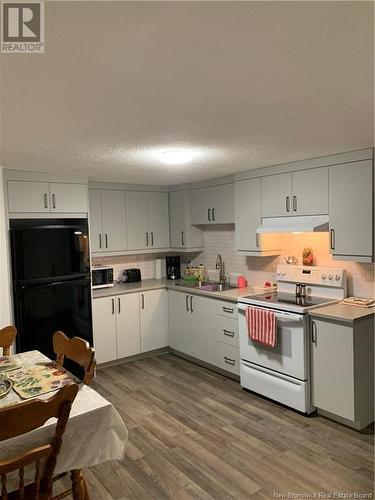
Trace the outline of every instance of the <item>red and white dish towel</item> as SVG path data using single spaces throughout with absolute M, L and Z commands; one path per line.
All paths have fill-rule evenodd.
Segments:
M 248 331 L 248 335 L 251 340 L 258 342 L 270 347 L 275 347 L 277 340 L 277 334 L 276 317 L 274 312 L 269 310 L 252 307 L 246 307 L 246 316 Z

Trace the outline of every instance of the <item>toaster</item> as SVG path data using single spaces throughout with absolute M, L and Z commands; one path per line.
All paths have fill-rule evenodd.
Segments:
M 132 268 L 130 269 L 126 269 L 123 271 L 122 278 L 122 282 L 125 283 L 130 283 L 137 282 L 141 281 L 141 272 L 139 268 Z

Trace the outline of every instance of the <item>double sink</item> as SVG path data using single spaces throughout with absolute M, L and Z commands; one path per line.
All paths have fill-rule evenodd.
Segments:
M 181 282 L 174 285 L 179 286 L 180 286 L 207 292 L 219 292 L 227 290 L 229 290 L 237 288 L 236 286 L 228 285 L 230 284 L 215 283 L 211 283 L 197 284 L 196 282 L 190 283 L 192 282 Z

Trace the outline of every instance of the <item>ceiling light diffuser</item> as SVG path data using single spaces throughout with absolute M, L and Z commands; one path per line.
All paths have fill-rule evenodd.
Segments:
M 160 161 L 167 164 L 182 164 L 190 162 L 192 159 L 192 155 L 189 151 L 183 150 L 166 150 L 168 151 L 163 151 L 159 156 Z

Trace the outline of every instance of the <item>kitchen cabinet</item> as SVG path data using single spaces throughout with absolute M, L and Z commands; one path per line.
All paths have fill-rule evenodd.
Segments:
M 216 224 L 221 224 L 234 223 L 234 183 L 226 184 L 201 188 L 196 188 L 189 191 L 189 215 L 190 223 L 195 225 Z
M 138 293 L 131 293 L 120 295 L 115 298 L 116 316 L 117 346 L 117 358 L 123 358 L 137 354 L 141 352 L 140 321 L 140 297 Z
M 257 227 L 261 225 L 261 178 L 254 178 L 235 182 L 235 189 L 234 193 L 235 199 L 235 240 L 236 250 L 244 254 L 257 256 L 270 255 L 276 255 L 280 253 L 280 249 L 278 249 L 277 240 L 267 235 L 256 233 Z
M 89 216 L 90 225 L 91 247 L 91 252 L 116 252 L 127 249 L 126 226 L 125 192 L 118 190 L 107 190 L 89 189 L 89 205 L 90 209 Z
M 116 297 L 94 298 L 92 311 L 93 329 L 93 337 L 96 360 L 98 364 L 108 362 L 117 359 L 117 341 L 116 318 L 115 301 Z
M 144 352 L 169 346 L 168 312 L 168 298 L 166 289 L 162 289 L 144 292 L 140 294 L 141 309 L 140 310 L 140 325 L 141 347 L 141 351 Z
M 328 213 L 328 167 L 322 167 L 320 168 L 303 170 L 290 173 L 291 172 L 268 176 L 261 179 L 262 189 L 262 217 L 274 217 L 300 215 L 319 215 Z
M 146 192 L 128 191 L 126 194 L 127 233 L 128 245 L 129 250 L 169 248 L 169 220 L 168 193 L 154 192 Z
M 374 321 L 371 317 L 349 324 L 325 320 L 314 317 L 312 312 L 311 328 L 312 340 L 312 389 L 313 405 L 317 407 L 320 414 L 326 412 L 331 416 L 345 419 L 345 423 L 359 429 L 364 428 L 373 421 L 374 393 L 374 367 L 373 363 L 374 347 Z
M 330 229 L 330 246 L 333 257 L 338 259 L 371 262 L 373 258 L 373 191 L 374 187 L 373 170 L 373 164 L 371 160 L 367 160 L 329 167 L 329 207 Z
M 65 183 L 56 183 L 25 181 L 15 181 L 9 180 L 7 184 L 8 190 L 8 207 L 9 213 L 83 213 L 87 212 L 87 187 L 85 184 Z
M 189 201 L 188 192 L 182 190 L 169 193 L 169 208 L 170 230 L 170 244 L 172 248 L 185 249 L 185 250 L 203 248 L 204 246 L 204 233 L 201 229 L 190 224 L 189 219 Z
M 169 290 L 169 313 L 170 345 L 172 349 L 214 366 L 219 367 L 231 373 L 239 374 L 238 320 L 236 306 L 237 305 L 208 297 Z M 225 312 L 221 316 L 223 306 L 226 310 L 229 303 L 233 313 Z M 223 354 L 219 361 L 219 355 Z
M 102 363 L 124 358 L 148 351 L 165 347 L 169 345 L 168 313 L 168 302 L 167 293 L 165 289 L 123 294 L 109 297 L 93 298 L 93 336 L 97 362 Z

